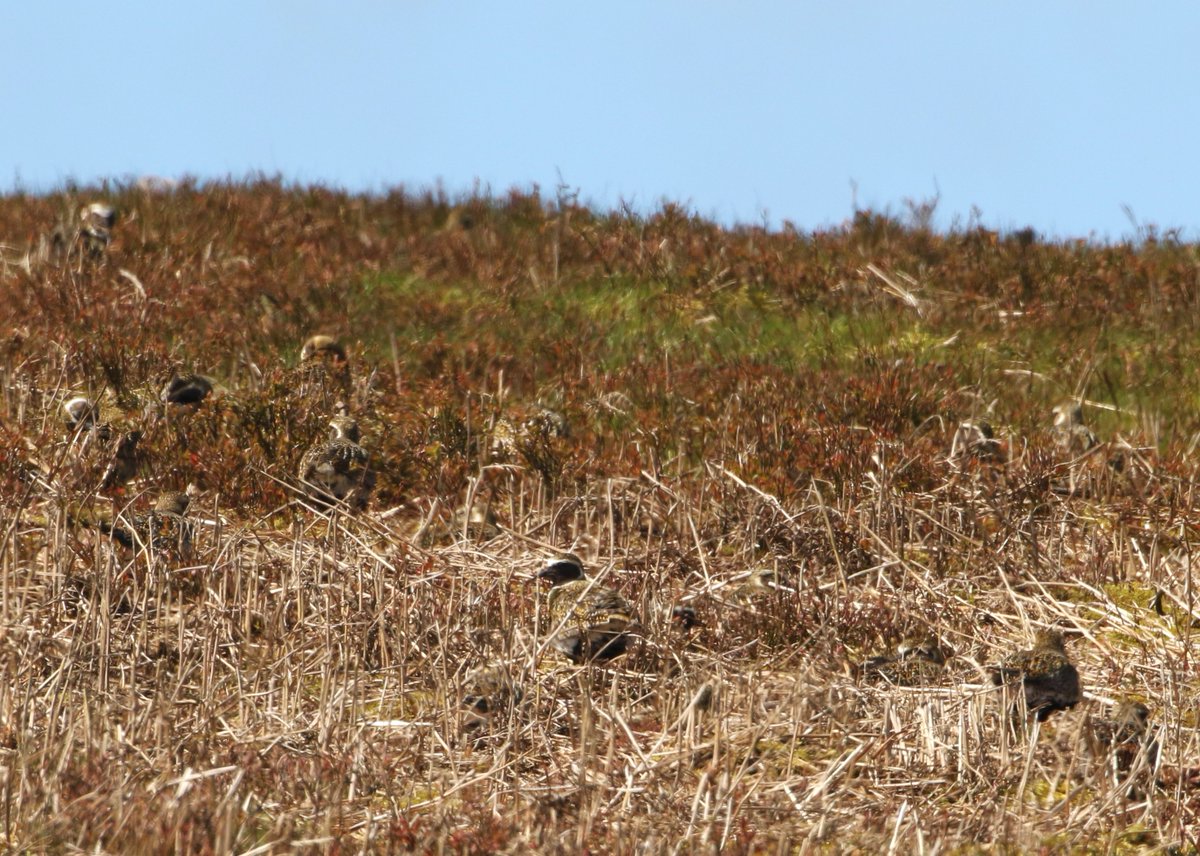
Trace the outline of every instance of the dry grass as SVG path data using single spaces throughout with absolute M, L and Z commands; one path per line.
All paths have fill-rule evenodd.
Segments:
M 266 182 L 153 195 L 122 187 L 103 192 L 126 214 L 103 258 L 38 259 L 38 239 L 72 203 L 65 197 L 0 199 L 0 300 L 14 308 L 2 344 L 0 733 L 6 845 L 35 852 L 451 851 L 455 852 L 1136 851 L 1196 848 L 1200 769 L 1190 549 L 1197 530 L 1190 356 L 1195 247 L 1051 245 L 977 231 L 942 237 L 865 212 L 844 229 L 810 236 L 722 230 L 669 206 L 653 218 L 601 214 L 518 195 L 504 200 L 351 196 Z M 573 667 L 547 647 L 543 597 L 528 579 L 548 553 L 573 547 L 641 612 L 644 639 L 610 666 Z M 295 503 L 294 466 L 339 399 L 354 409 L 381 473 L 370 512 L 326 518 Z M 1048 624 L 1068 630 L 1087 700 L 1025 733 L 984 669 Z M 78 521 L 137 507 L 194 480 L 195 553 L 185 558 L 125 553 Z M 1125 697 L 1148 702 L 1163 750 L 1159 768 L 1122 781 L 1087 749 L 1088 720 Z M 59 406 L 74 393 L 97 397 L 115 423 L 145 428 L 142 471 L 123 491 L 97 496 L 104 444 L 64 436 Z M 1045 428 L 1047 405 L 1074 389 L 1117 408 L 1096 421 L 1128 446 L 1120 474 L 1105 465 L 1113 446 L 1072 467 L 1055 459 Z M 925 624 L 957 653 L 933 686 L 899 687 L 861 679 L 851 666 Z M 350 386 L 296 367 L 300 342 L 316 330 L 340 333 L 352 351 Z M 195 410 L 143 411 L 175 366 L 216 376 L 219 392 Z M 986 415 L 1003 428 L 1004 463 L 949 460 L 957 420 Z M 517 425 L 542 405 L 567 415 L 570 437 L 537 436 L 497 457 L 489 434 L 502 417 Z M 495 512 L 500 534 L 484 540 L 451 514 L 476 502 Z M 775 568 L 781 588 L 745 595 L 748 571 Z M 680 601 L 696 608 L 700 627 L 684 632 L 669 617 Z M 465 704 L 486 669 L 492 687 L 487 711 Z M 41 470 L 35 483 L 17 476 L 32 461 Z

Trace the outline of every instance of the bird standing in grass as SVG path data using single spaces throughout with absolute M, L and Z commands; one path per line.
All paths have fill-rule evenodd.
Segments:
M 331 438 L 312 447 L 302 456 L 299 469 L 299 479 L 307 495 L 319 505 L 332 506 L 342 503 L 357 511 L 365 509 L 376 480 L 375 474 L 370 467 L 369 456 L 359 443 L 360 434 L 357 422 L 349 416 L 336 416 L 330 422 Z
M 1144 703 L 1125 701 L 1114 707 L 1111 717 L 1093 720 L 1088 734 L 1090 751 L 1093 757 L 1105 760 L 1112 765 L 1119 776 L 1130 772 L 1140 753 L 1144 753 L 1148 767 L 1152 770 L 1157 766 L 1159 747 L 1149 723 L 1150 711 Z
M 93 202 L 81 208 L 79 215 L 80 225 L 79 232 L 84 249 L 91 255 L 98 255 L 106 249 L 111 240 L 111 234 L 116 222 L 116 209 L 107 203 Z
M 111 429 L 108 423 L 101 421 L 99 414 L 99 407 L 92 401 L 85 397 L 74 397 L 63 404 L 65 426 L 73 434 L 87 434 L 105 443 L 111 439 Z
M 161 400 L 166 404 L 187 405 L 194 405 L 198 404 L 208 397 L 213 391 L 213 381 L 204 375 L 190 374 L 175 375 L 165 384 L 160 393 Z
M 1027 710 L 1036 715 L 1038 721 L 1043 721 L 1053 712 L 1074 707 L 1082 697 L 1078 671 L 1066 655 L 1064 635 L 1058 630 L 1040 630 L 1036 633 L 1033 648 L 1009 655 L 997 666 L 991 667 L 993 683 L 998 686 L 1004 685 L 1015 686 L 1019 680 L 1022 686 Z
M 907 635 L 897 646 L 895 655 L 885 655 L 868 658 L 862 665 L 862 673 L 868 677 L 879 677 L 891 683 L 903 686 L 918 686 L 936 680 L 943 672 L 946 661 L 954 653 L 941 643 L 937 636 L 925 630 Z
M 550 559 L 536 578 L 550 581 L 552 587 L 549 594 L 549 612 L 552 629 L 560 627 L 550 644 L 575 663 L 611 660 L 627 651 L 637 629 L 637 619 L 629 603 L 615 590 L 586 578 L 581 560 L 573 554 L 565 553 Z
M 104 490 L 110 490 L 122 487 L 136 475 L 140 461 L 138 450 L 138 444 L 142 437 L 142 432 L 138 430 L 132 430 L 121 435 L 117 440 L 113 455 L 102 476 L 100 488 Z
M 1078 402 L 1065 402 L 1053 408 L 1054 421 L 1051 431 L 1056 448 L 1061 455 L 1072 458 L 1077 458 L 1097 446 L 1099 442 L 1096 436 L 1084 423 L 1082 403 Z
M 128 549 L 145 549 L 154 554 L 170 554 L 183 557 L 190 553 L 193 536 L 193 526 L 185 517 L 192 498 L 198 491 L 194 484 L 189 484 L 185 492 L 173 491 L 160 494 L 150 512 L 126 516 L 123 522 L 100 522 L 97 528 Z

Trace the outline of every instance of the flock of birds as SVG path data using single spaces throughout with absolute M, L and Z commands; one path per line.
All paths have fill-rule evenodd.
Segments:
M 619 591 L 588 577 L 579 556 L 565 553 L 551 557 L 534 577 L 551 585 L 547 598 L 548 644 L 576 664 L 607 663 L 627 653 L 644 632 L 635 610 Z M 356 422 L 342 405 L 330 421 L 331 437 L 316 443 L 302 455 L 296 475 L 305 498 L 319 510 L 365 511 L 377 479 Z M 1032 648 L 1012 653 L 990 668 L 993 684 L 1013 690 L 1015 719 L 1030 715 L 1040 722 L 1056 712 L 1076 707 L 1082 697 L 1079 673 L 1068 657 L 1062 631 L 1038 630 Z M 149 511 L 91 524 L 125 548 L 166 555 L 187 553 L 193 532 L 186 515 L 197 488 L 190 484 L 186 490 L 162 493 Z M 938 681 L 954 652 L 933 635 L 923 631 L 904 639 L 892 653 L 871 657 L 855 668 L 863 678 L 903 686 L 917 686 Z M 1140 757 L 1153 769 L 1157 759 L 1158 745 L 1146 705 L 1128 700 L 1117 705 L 1109 718 L 1095 719 L 1088 735 L 1098 749 L 1115 757 L 1119 768 L 1128 771 Z M 63 404 L 68 431 L 112 446 L 111 458 L 98 486 L 103 490 L 120 487 L 137 475 L 140 429 L 116 433 L 100 416 L 95 402 L 78 396 Z M 1084 422 L 1081 403 L 1071 402 L 1054 408 L 1053 439 L 1061 455 L 1076 460 L 1095 453 L 1100 442 Z M 116 214 L 108 205 L 93 203 L 81 209 L 76 229 L 66 238 L 56 231 L 52 245 L 78 243 L 89 253 L 102 253 L 109 241 Z M 963 422 L 954 434 L 950 460 L 995 460 L 1003 455 L 1003 447 L 986 421 Z M 164 406 L 198 406 L 213 392 L 213 381 L 199 374 L 179 374 L 167 381 L 159 396 Z M 301 365 L 318 364 L 332 373 L 347 373 L 347 352 L 333 336 L 315 335 L 303 343 Z M 512 687 L 499 688 L 493 679 L 475 679 L 466 704 L 479 713 L 494 709 Z M 780 589 L 773 570 L 751 573 L 741 593 Z M 696 611 L 682 603 L 673 609 L 672 620 L 687 631 L 696 624 Z M 565 426 L 552 418 L 544 429 L 565 432 Z

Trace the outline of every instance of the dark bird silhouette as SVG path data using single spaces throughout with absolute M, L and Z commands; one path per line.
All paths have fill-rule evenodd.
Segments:
M 993 684 L 1015 686 L 1019 680 L 1022 686 L 1027 710 L 1036 715 L 1038 721 L 1043 721 L 1056 711 L 1073 708 L 1081 699 L 1080 675 L 1067 657 L 1063 634 L 1055 630 L 1040 630 L 1036 633 L 1033 648 L 1009 655 L 997 666 L 991 667 Z
M 314 445 L 300 458 L 299 479 L 307 495 L 317 504 L 329 507 L 344 503 L 353 510 L 365 510 L 376 481 L 376 475 L 371 468 L 368 454 L 359 444 L 360 434 L 357 422 L 348 416 L 337 416 L 330 421 L 331 439 Z
M 626 652 L 638 628 L 636 616 L 628 602 L 614 589 L 598 584 L 586 577 L 581 560 L 573 554 L 565 553 L 550 559 L 536 577 L 551 582 L 548 606 L 552 629 L 561 626 L 552 640 L 552 646 L 575 663 L 610 660 Z
M 165 385 L 160 392 L 160 397 L 163 403 L 181 405 L 193 405 L 198 404 L 207 398 L 213 391 L 213 383 L 210 378 L 197 374 L 174 375 Z
M 138 430 L 132 430 L 121 435 L 116 442 L 116 446 L 111 459 L 102 476 L 100 486 L 102 490 L 109 490 L 121 487 L 130 481 L 137 473 L 140 460 L 138 445 L 142 437 L 142 432 Z

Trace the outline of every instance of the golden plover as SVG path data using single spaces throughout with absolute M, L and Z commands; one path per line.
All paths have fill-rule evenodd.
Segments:
M 312 447 L 302 456 L 299 469 L 299 478 L 303 488 L 310 498 L 320 505 L 329 506 L 344 503 L 354 510 L 365 510 L 376 481 L 375 473 L 369 466 L 369 456 L 359 443 L 360 434 L 357 422 L 349 416 L 336 416 L 330 422 L 331 438 Z
M 1043 721 L 1053 712 L 1074 707 L 1082 699 L 1079 673 L 1066 655 L 1064 635 L 1058 630 L 1040 630 L 1036 633 L 1033 648 L 1009 655 L 997 666 L 991 667 L 993 683 L 998 686 L 1003 685 L 1015 686 L 1018 681 L 1022 685 L 1027 711 L 1036 714 L 1038 721 Z
M 616 590 L 596 583 L 585 576 L 582 562 L 575 554 L 563 553 L 550 559 L 536 577 L 551 582 L 548 604 L 551 626 L 555 628 L 562 626 L 551 642 L 552 646 L 575 663 L 610 660 L 626 652 L 639 625 L 631 605 Z

